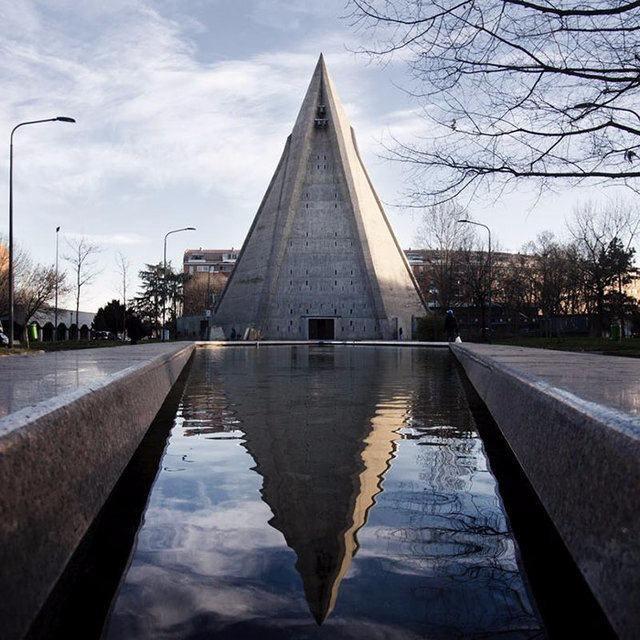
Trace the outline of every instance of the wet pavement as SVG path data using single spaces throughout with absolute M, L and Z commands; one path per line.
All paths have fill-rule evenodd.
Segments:
M 183 348 L 187 343 L 162 344 L 158 343 L 102 348 L 96 348 L 40 353 L 32 355 L 14 355 L 0 357 L 0 418 L 24 408 L 105 379 L 110 375 L 152 359 L 159 355 L 173 353 Z
M 587 353 L 568 352 L 501 345 L 478 344 L 464 343 L 463 348 L 474 354 L 490 358 L 499 365 L 509 367 L 517 372 L 542 381 L 552 386 L 569 392 L 586 401 L 598 404 L 635 416 L 640 415 L 640 359 Z
M 236 347 L 197 350 L 136 542 L 105 627 L 105 638 L 528 638 L 546 637 L 525 580 L 517 548 L 453 357 L 445 350 L 405 348 L 284 346 L 255 349 Z

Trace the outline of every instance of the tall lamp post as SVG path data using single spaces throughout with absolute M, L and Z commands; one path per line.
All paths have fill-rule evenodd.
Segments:
M 57 225 L 56 230 L 56 248 L 55 271 L 55 300 L 54 323 L 54 331 L 53 340 L 57 341 L 58 313 L 58 288 L 59 280 L 58 276 L 59 254 L 59 232 L 61 227 Z
M 488 311 L 487 315 L 488 331 L 488 337 L 490 340 L 491 334 L 492 299 L 492 254 L 491 231 L 489 227 L 485 224 L 466 219 L 457 220 L 458 223 L 470 224 L 484 228 L 488 234 L 488 262 L 489 276 L 488 299 Z M 483 333 L 485 332 L 485 328 L 483 326 Z
M 188 231 L 195 231 L 196 227 L 187 227 L 174 230 L 172 230 L 165 234 L 164 239 L 163 268 L 163 295 L 162 318 L 162 324 L 161 328 L 162 334 L 161 340 L 165 342 L 165 329 L 166 297 L 167 290 L 166 283 L 166 266 L 167 240 L 168 236 L 179 232 Z
M 9 304 L 10 308 L 9 331 L 9 346 L 14 347 L 14 284 L 13 261 L 13 136 L 17 129 L 23 126 L 34 124 L 60 121 L 58 122 L 76 123 L 75 119 L 69 117 L 59 116 L 52 118 L 21 122 L 14 127 L 11 132 L 10 139 L 9 176 L 9 263 L 8 267 L 9 285 Z

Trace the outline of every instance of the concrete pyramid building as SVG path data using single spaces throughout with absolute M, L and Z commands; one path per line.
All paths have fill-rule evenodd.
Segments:
M 321 54 L 292 132 L 286 142 L 282 156 L 248 234 L 233 273 L 218 303 L 214 322 L 222 327 L 227 338 L 246 335 L 248 328 L 264 339 L 410 339 L 414 318 L 425 315 L 425 308 L 411 270 L 390 226 L 359 155 L 354 133 L 334 88 Z

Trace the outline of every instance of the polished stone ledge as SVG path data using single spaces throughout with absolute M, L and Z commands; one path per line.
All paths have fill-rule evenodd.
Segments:
M 5 416 L 0 419 L 0 612 L 1 636 L 8 640 L 23 637 L 78 544 L 105 501 L 192 353 L 194 343 L 170 343 L 83 350 L 79 352 L 50 353 L 27 357 L 9 356 L 0 359 L 0 386 L 10 384 L 12 391 L 2 395 Z
M 450 346 L 476 390 L 487 406 L 537 493 L 578 566 L 620 638 L 636 638 L 640 623 L 640 427 L 640 360 L 627 358 L 492 345 L 455 344 Z
M 231 347 L 246 346 L 250 347 L 275 346 L 347 346 L 419 347 L 442 348 L 449 348 L 450 343 L 442 341 L 403 341 L 397 340 L 393 341 L 373 340 L 346 341 L 326 340 L 272 340 L 246 341 L 199 341 L 195 342 L 197 347 Z

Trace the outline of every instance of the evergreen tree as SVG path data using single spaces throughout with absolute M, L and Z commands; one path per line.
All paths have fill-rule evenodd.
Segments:
M 122 331 L 125 308 L 119 300 L 114 299 L 103 307 L 99 308 L 93 321 L 93 327 L 94 331 L 108 331 L 116 334 Z

